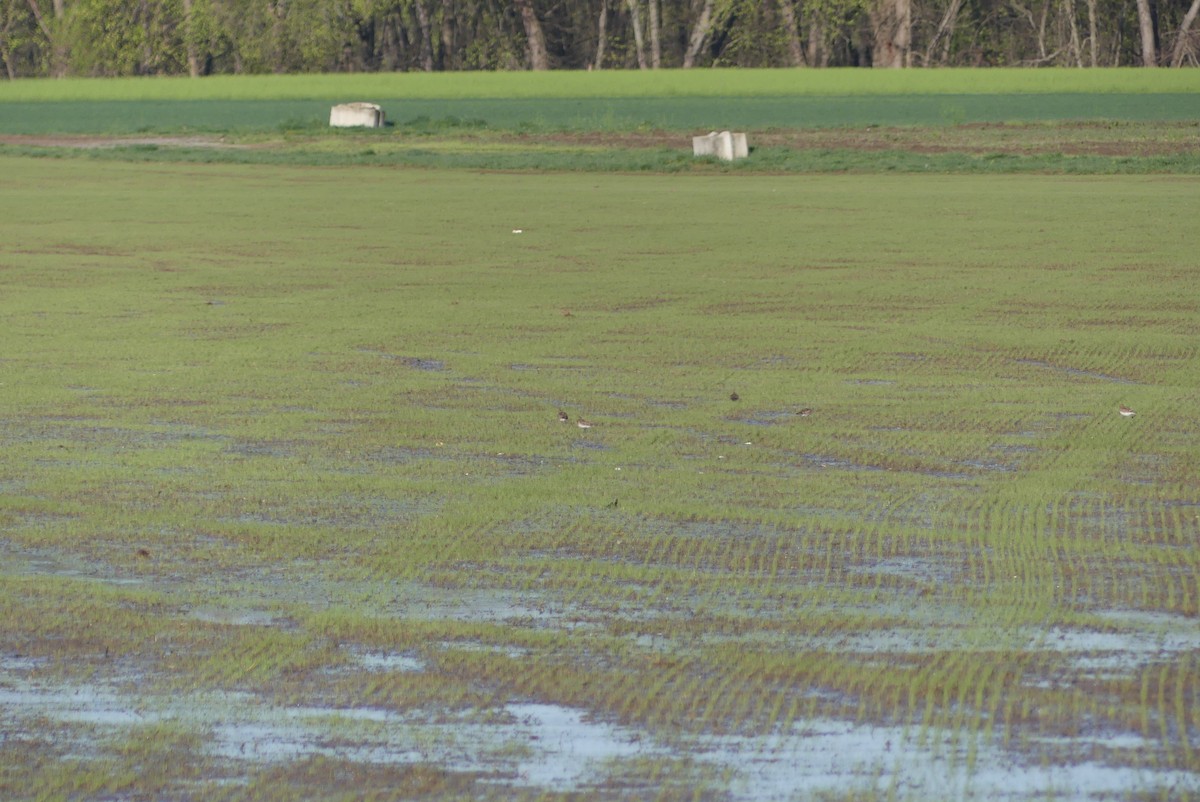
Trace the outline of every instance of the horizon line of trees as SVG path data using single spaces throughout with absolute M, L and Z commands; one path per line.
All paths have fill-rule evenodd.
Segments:
M 0 63 L 6 78 L 319 72 L 687 68 L 703 66 L 779 67 L 1098 66 L 1198 66 L 1200 40 L 1195 23 L 1200 0 L 87 0 L 85 0 L 0 0 Z

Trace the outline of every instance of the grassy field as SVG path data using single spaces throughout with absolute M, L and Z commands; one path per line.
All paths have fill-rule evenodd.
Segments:
M 703 132 L 715 129 L 756 130 L 780 128 L 829 128 L 847 126 L 949 126 L 965 124 L 1079 120 L 1196 122 L 1200 117 L 1200 94 L 1036 94 L 1032 95 L 963 95 L 807 97 L 648 98 L 515 100 L 509 99 L 434 99 L 378 98 L 392 121 L 405 128 L 434 124 L 531 132 L 661 130 Z M 0 134 L 211 132 L 241 134 L 326 129 L 331 102 L 316 100 L 231 101 L 76 101 L 0 103 Z
M 8 799 L 959 799 L 1190 799 L 1200 796 L 1200 498 L 1197 447 L 1200 311 L 1195 292 L 1197 178 L 1188 176 L 563 174 L 0 157 L 0 310 L 6 327 L 0 406 L 0 797 Z
M 503 130 L 550 131 L 623 131 L 635 128 L 678 130 L 801 128 L 876 125 L 956 125 L 966 123 L 1062 120 L 1189 121 L 1200 119 L 1200 84 L 1189 71 L 1105 70 L 949 70 L 901 71 L 839 70 L 696 70 L 518 73 L 220 76 L 202 79 L 30 80 L 0 82 L 0 134 L 181 132 L 185 131 L 256 132 L 325 126 L 331 103 L 365 98 L 382 104 L 391 120 L 404 125 L 420 120 L 460 120 Z
M 702 98 L 840 96 L 1079 94 L 1200 94 L 1200 87 L 1190 70 L 1088 69 L 994 69 L 879 70 L 847 69 L 705 69 L 701 70 L 402 73 L 216 76 L 202 78 L 36 79 L 0 82 L 0 102 L 236 100 L 251 101 L 302 100 L 343 101 L 350 95 L 419 100 L 474 99 L 515 100 L 697 97 Z

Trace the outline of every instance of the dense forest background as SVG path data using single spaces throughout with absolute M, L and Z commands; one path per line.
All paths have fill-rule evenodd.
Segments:
M 1194 24 L 1200 0 L 0 0 L 0 61 L 6 78 L 34 77 L 297 72 L 534 69 L 613 69 L 709 66 L 769 67 L 774 66 L 1195 66 L 1200 47 Z

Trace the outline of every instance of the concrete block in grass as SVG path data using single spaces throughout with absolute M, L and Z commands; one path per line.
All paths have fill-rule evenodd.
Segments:
M 355 102 L 332 106 L 330 117 L 330 127 L 367 127 L 374 128 L 383 127 L 385 123 L 385 113 L 380 105 L 364 102 Z
M 725 131 L 719 132 L 713 131 L 706 135 L 693 137 L 693 150 L 694 156 L 717 156 L 720 160 L 731 161 L 748 156 L 748 145 L 745 133 Z

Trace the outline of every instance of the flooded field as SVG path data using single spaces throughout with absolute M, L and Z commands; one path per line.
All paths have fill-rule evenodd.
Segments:
M 1200 502 L 1195 391 L 1200 352 L 1189 207 L 1198 187 L 1187 178 L 567 175 L 6 159 L 0 201 L 1 309 L 8 329 L 0 374 L 0 795 L 5 800 L 583 799 L 610 800 L 1180 800 L 1200 797 Z

